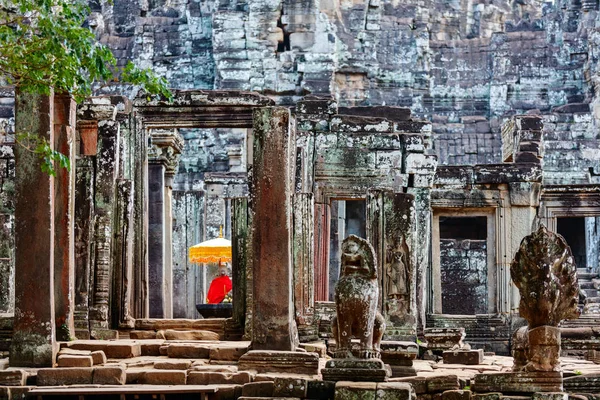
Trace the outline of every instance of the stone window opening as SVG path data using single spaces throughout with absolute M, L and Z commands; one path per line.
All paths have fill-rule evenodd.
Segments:
M 277 27 L 281 29 L 282 33 L 283 40 L 278 42 L 277 49 L 277 54 L 281 53 L 292 50 L 291 49 L 290 40 L 290 33 L 286 31 L 285 27 L 283 23 L 284 13 L 283 9 L 282 8 L 281 14 L 277 21 Z

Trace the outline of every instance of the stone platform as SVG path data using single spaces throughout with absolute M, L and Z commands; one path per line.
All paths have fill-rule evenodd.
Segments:
M 324 380 L 329 381 L 349 381 L 362 382 L 366 381 L 375 382 L 385 382 L 391 375 L 391 370 L 384 364 L 382 360 L 376 359 L 332 359 L 327 362 L 325 368 L 321 370 L 322 375 Z
M 277 351 L 252 350 L 240 357 L 238 365 L 238 370 L 250 370 L 259 372 L 284 372 L 300 374 L 317 375 L 319 370 L 319 357 L 317 353 Z

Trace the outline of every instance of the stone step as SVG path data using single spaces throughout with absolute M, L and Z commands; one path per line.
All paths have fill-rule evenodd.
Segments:
M 70 342 L 65 342 L 61 343 L 61 348 L 68 348 L 78 350 L 103 351 L 107 358 L 113 358 L 122 359 L 142 356 L 141 355 L 141 348 L 139 343 L 132 341 L 111 341 L 89 340 L 78 340 Z
M 194 398 L 206 399 L 206 395 L 218 392 L 220 388 L 218 386 L 194 385 L 168 386 L 169 385 L 129 385 L 120 387 L 66 387 L 62 386 L 52 387 L 35 387 L 29 390 L 29 396 L 32 398 L 45 399 L 55 399 L 68 396 L 72 397 L 79 396 L 80 399 L 84 398 L 97 399 L 112 396 L 117 396 L 122 395 L 128 398 L 139 395 L 145 398 L 160 398 L 178 400 L 191 398 L 187 396 L 195 396 Z
M 590 281 L 595 278 L 598 278 L 598 274 L 594 272 L 579 272 L 579 270 L 577 274 L 578 280 Z
M 580 288 L 584 290 L 589 289 L 596 289 L 593 282 L 591 281 L 579 281 Z
M 599 291 L 598 289 L 584 289 L 585 295 L 586 293 L 587 298 L 591 298 L 598 297 L 600 292 Z
M 600 297 L 589 297 L 585 299 L 585 304 L 596 304 L 600 303 Z

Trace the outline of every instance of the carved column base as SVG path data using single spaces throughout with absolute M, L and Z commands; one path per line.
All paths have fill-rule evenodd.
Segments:
M 413 366 L 413 360 L 417 358 L 420 349 L 416 343 L 408 341 L 381 341 L 381 358 L 384 363 L 389 364 L 391 369 L 392 377 L 399 377 L 416 376 L 417 374 Z
M 526 371 L 560 371 L 560 355 L 561 333 L 559 328 L 551 326 L 541 326 L 528 331 L 528 362 L 523 369 Z
M 76 307 L 74 314 L 75 337 L 80 340 L 86 340 L 90 339 L 88 310 L 87 307 Z
M 332 359 L 327 362 L 325 368 L 321 370 L 324 381 L 359 381 L 382 382 L 386 381 L 392 374 L 391 368 L 378 359 Z

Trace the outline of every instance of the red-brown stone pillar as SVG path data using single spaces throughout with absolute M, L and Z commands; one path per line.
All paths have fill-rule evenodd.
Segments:
M 59 165 L 55 166 L 56 173 L 54 194 L 55 198 L 55 241 L 54 252 L 55 320 L 58 340 L 68 340 L 75 337 L 74 320 L 74 205 L 75 156 L 75 139 L 76 103 L 70 95 L 54 95 L 54 141 L 55 149 L 70 159 L 70 168 L 63 168 Z
M 293 275 L 291 246 L 292 242 L 292 218 L 291 189 L 292 185 L 295 145 L 294 134 L 290 127 L 290 114 L 288 109 L 281 107 L 267 107 L 254 110 L 254 133 L 252 182 L 253 200 L 252 205 L 253 215 L 253 308 L 253 328 L 252 349 L 257 350 L 277 350 L 294 351 L 298 342 L 294 317 L 293 296 Z
M 38 155 L 18 145 L 15 148 L 15 246 L 15 307 L 14 330 L 10 351 L 10 365 L 24 367 L 47 367 L 52 365 L 57 349 L 55 335 L 54 292 L 54 178 L 41 170 L 41 163 Z M 15 124 L 16 132 L 26 132 L 38 135 L 47 140 L 50 145 L 54 145 L 53 122 L 54 113 L 53 95 L 36 95 L 17 91 L 15 107 Z

